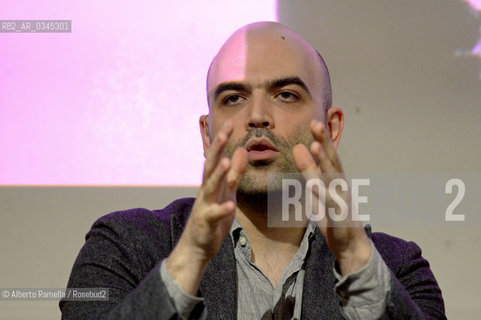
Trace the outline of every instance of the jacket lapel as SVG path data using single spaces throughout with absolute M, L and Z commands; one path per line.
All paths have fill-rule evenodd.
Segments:
M 328 247 L 324 237 L 320 232 L 318 228 L 316 228 L 307 258 L 305 268 L 305 274 L 302 299 L 302 319 L 342 319 L 338 299 L 334 291 L 335 279 L 333 272 L 335 257 Z
M 233 246 L 231 238 L 229 234 L 223 242 L 219 251 L 210 261 L 200 285 L 200 289 L 207 309 L 207 319 L 235 320 L 237 316 L 237 272 Z

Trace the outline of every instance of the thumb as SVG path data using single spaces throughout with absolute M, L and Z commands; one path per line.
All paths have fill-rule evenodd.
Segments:
M 319 176 L 320 170 L 317 166 L 312 156 L 305 145 L 301 144 L 297 144 L 293 149 L 293 157 L 296 165 L 298 169 L 304 176 L 308 180 L 312 178 L 318 178 Z

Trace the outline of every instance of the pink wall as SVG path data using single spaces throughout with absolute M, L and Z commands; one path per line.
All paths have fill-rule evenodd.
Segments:
M 33 184 L 196 185 L 200 183 L 203 161 L 200 135 L 197 122 L 199 115 L 207 112 L 205 93 L 205 75 L 211 59 L 227 36 L 241 25 L 258 20 L 276 20 L 275 0 L 265 1 L 248 0 L 238 1 L 158 1 L 153 0 L 131 1 L 69 1 L 51 0 L 37 1 L 1 0 L 0 5 L 0 19 L 49 19 L 72 20 L 72 33 L 40 34 L 0 33 L 0 184 Z

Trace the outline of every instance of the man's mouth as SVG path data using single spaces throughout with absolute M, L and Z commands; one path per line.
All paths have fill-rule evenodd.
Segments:
M 246 148 L 248 152 L 248 161 L 262 161 L 269 160 L 273 158 L 278 156 L 280 153 L 272 144 L 267 138 L 254 138 L 250 139 L 246 145 Z

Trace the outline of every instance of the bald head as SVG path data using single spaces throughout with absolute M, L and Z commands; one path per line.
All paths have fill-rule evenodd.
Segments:
M 304 39 L 298 34 L 281 24 L 273 22 L 258 22 L 241 27 L 226 41 L 212 61 L 207 76 L 207 90 L 209 107 L 211 106 L 215 93 L 216 87 L 223 83 L 231 81 L 241 81 L 250 77 L 259 77 L 259 73 L 267 76 L 274 75 L 278 69 L 283 68 L 286 77 L 293 76 L 302 70 L 302 80 L 310 90 L 318 105 L 326 110 L 332 105 L 332 94 L 329 73 L 326 65 L 320 54 Z M 288 74 L 290 69 L 292 74 Z

